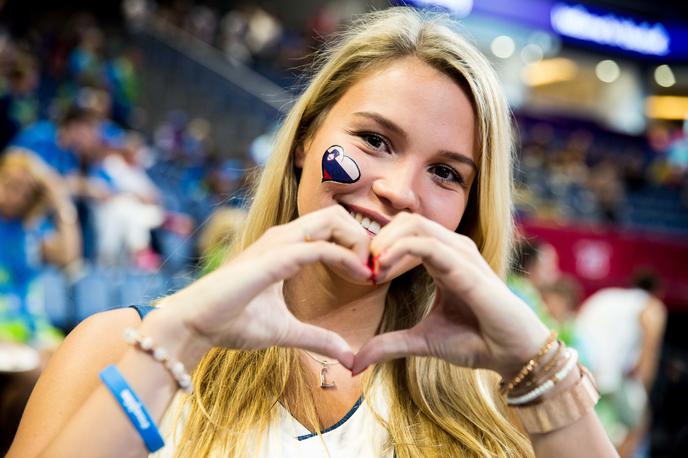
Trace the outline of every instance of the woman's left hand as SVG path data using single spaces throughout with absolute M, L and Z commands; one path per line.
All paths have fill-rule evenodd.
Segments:
M 377 257 L 377 280 L 384 283 L 394 271 L 396 266 L 414 256 L 422 262 L 436 284 L 436 296 L 430 313 L 413 328 L 377 335 L 365 344 L 356 355 L 352 372 L 356 374 L 366 369 L 370 364 L 411 355 L 437 357 L 459 366 L 492 369 L 507 379 L 517 374 L 523 365 L 536 354 L 547 339 L 549 332 L 530 308 L 510 291 L 481 255 L 473 241 L 417 214 L 400 213 L 371 241 L 371 253 Z

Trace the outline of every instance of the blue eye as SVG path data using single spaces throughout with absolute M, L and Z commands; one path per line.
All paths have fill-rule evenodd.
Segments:
M 465 181 L 461 175 L 452 168 L 446 165 L 439 164 L 437 165 L 433 165 L 429 169 L 438 180 L 442 182 L 449 182 L 456 183 L 463 186 L 465 183 Z

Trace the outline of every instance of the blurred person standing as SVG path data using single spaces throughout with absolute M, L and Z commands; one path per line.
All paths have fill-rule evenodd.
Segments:
M 590 296 L 581 306 L 576 325 L 577 334 L 580 340 L 580 348 L 589 364 L 589 368 L 597 380 L 602 397 L 596 409 L 607 431 L 622 457 L 629 456 L 644 456 L 644 452 L 637 453 L 637 449 L 644 447 L 642 441 L 647 432 L 649 420 L 648 394 L 655 380 L 666 321 L 666 307 L 658 297 L 659 279 L 651 272 L 642 272 L 635 275 L 631 288 L 605 288 Z
M 44 264 L 65 267 L 79 258 L 80 242 L 75 210 L 69 198 L 69 193 L 62 179 L 32 155 L 15 153 L 11 148 L 0 160 L 0 239 L 2 243 L 0 256 L 0 454 L 4 454 L 12 440 L 27 400 L 45 362 L 62 340 L 62 333 L 50 324 L 46 315 L 39 275 Z M 51 214 L 53 224 L 49 224 L 44 216 Z

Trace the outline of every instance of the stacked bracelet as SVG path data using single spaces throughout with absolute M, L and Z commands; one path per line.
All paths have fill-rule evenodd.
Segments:
M 531 434 L 544 434 L 565 427 L 575 422 L 592 410 L 600 397 L 599 393 L 593 378 L 584 367 L 579 365 L 580 375 L 576 384 L 564 391 L 544 401 L 526 406 L 521 406 L 514 408 L 524 427 Z
M 100 378 L 128 417 L 130 421 L 139 434 L 149 452 L 155 452 L 164 446 L 164 441 L 158 429 L 148 411 L 131 387 L 124 378 L 116 366 L 110 365 L 100 372 Z
M 557 341 L 557 331 L 552 330 L 547 340 L 535 357 L 530 360 L 521 370 L 508 384 L 503 381 L 500 385 L 501 392 L 505 395 L 513 390 L 517 386 L 536 368 L 540 361 L 550 350 Z
M 573 349 L 568 349 L 566 362 L 563 368 L 542 384 L 532 390 L 521 396 L 515 397 L 507 397 L 507 403 L 512 406 L 517 406 L 526 404 L 540 397 L 553 388 L 556 384 L 567 376 L 571 372 L 578 362 L 578 353 Z
M 168 351 L 160 346 L 155 346 L 152 338 L 148 337 L 142 336 L 136 328 L 126 328 L 124 332 L 124 338 L 126 342 L 136 347 L 136 348 L 149 354 L 157 361 L 163 364 L 163 365 L 173 377 L 179 387 L 187 393 L 192 393 L 193 389 L 191 377 L 186 370 L 183 364 L 179 361 L 170 358 Z

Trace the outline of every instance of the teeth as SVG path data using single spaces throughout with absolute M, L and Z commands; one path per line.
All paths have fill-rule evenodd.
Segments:
M 350 211 L 350 214 L 365 228 L 369 231 L 377 235 L 381 229 L 381 225 L 377 222 L 354 211 Z

